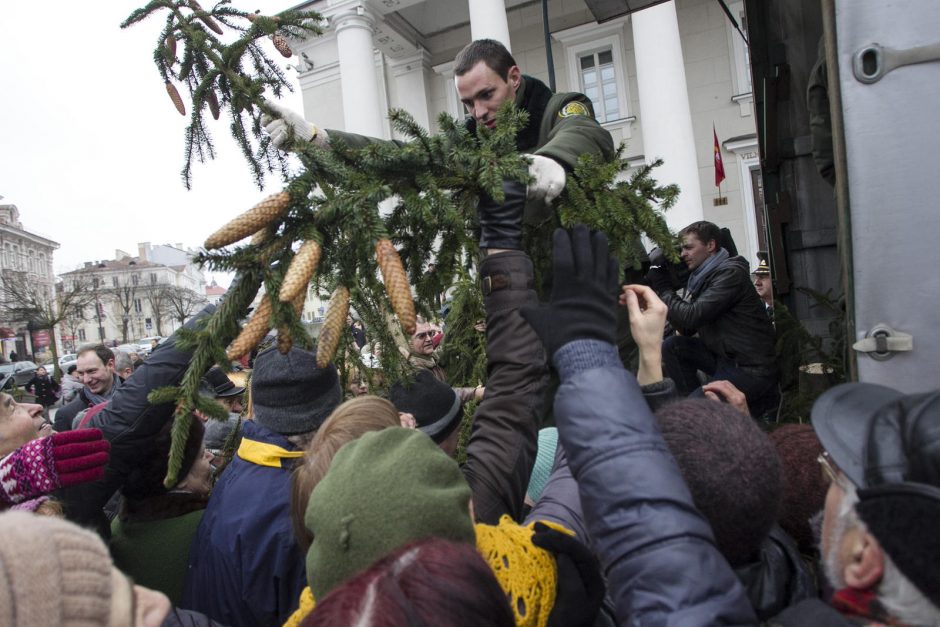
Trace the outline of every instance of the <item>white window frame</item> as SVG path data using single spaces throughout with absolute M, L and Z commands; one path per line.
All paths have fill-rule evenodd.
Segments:
M 734 141 L 724 142 L 724 148 L 734 154 L 737 165 L 740 184 L 739 188 L 744 215 L 744 222 L 746 238 L 744 253 L 747 259 L 752 263 L 756 262 L 756 253 L 758 249 L 758 238 L 754 192 L 751 181 L 751 170 L 760 167 L 757 137 L 753 135 Z
M 590 49 L 580 52 L 576 57 L 579 92 L 586 95 L 586 86 L 581 83 L 584 71 L 581 67 L 581 60 L 589 56 L 596 62 L 593 68 L 597 75 L 597 89 L 602 111 L 597 111 L 597 105 L 594 106 L 596 116 L 600 115 L 607 106 L 602 102 L 607 99 L 603 91 L 604 82 L 600 71 L 603 64 L 600 61 L 600 55 L 610 51 L 612 58 L 611 63 L 614 73 L 616 96 L 618 103 L 618 117 L 610 120 L 605 119 L 601 124 L 621 122 L 626 116 L 622 114 L 624 108 L 629 112 L 629 107 L 625 107 L 621 101 L 623 96 L 622 86 L 623 82 L 620 78 L 617 65 L 613 58 L 613 49 L 609 46 L 602 46 L 598 48 Z
M 613 127 L 621 128 L 623 139 L 631 137 L 632 123 L 636 118 L 631 109 L 632 100 L 629 88 L 628 71 L 623 50 L 623 30 L 629 16 L 625 16 L 602 24 L 590 23 L 553 33 L 552 37 L 564 47 L 568 78 L 568 90 L 584 93 L 581 84 L 580 57 L 590 53 L 596 53 L 609 49 L 612 55 L 618 98 L 620 105 L 620 119 L 605 122 L 601 125 L 609 130 Z
M 748 65 L 748 55 L 745 42 L 729 20 L 725 20 L 728 40 L 733 93 L 731 99 L 739 104 L 741 117 L 752 116 L 753 88 L 751 84 L 750 69 Z M 739 0 L 728 4 L 728 8 L 737 21 L 739 26 L 744 30 L 744 2 Z

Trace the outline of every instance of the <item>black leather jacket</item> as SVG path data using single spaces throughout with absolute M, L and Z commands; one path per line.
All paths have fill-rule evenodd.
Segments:
M 774 525 L 762 544 L 759 557 L 753 562 L 735 568 L 735 573 L 743 585 L 759 620 L 765 621 L 782 612 L 787 608 L 805 599 L 817 597 L 816 584 L 812 573 L 801 557 L 794 542 L 778 525 Z
M 773 374 L 776 370 L 775 337 L 773 326 L 750 279 L 748 262 L 742 257 L 736 256 L 726 260 L 706 278 L 697 293 L 692 295 L 690 300 L 684 300 L 669 289 L 658 290 L 660 297 L 668 307 L 668 320 L 674 328 L 682 329 L 684 335 L 690 335 L 697 331 L 699 337 L 708 349 L 720 357 L 729 359 L 740 367 L 760 370 L 759 374 Z
M 151 440 L 172 417 L 175 409 L 173 402 L 152 406 L 147 399 L 148 394 L 156 388 L 179 384 L 188 367 L 193 352 L 179 350 L 176 346 L 176 333 L 156 349 L 141 367 L 117 390 L 107 406 L 90 421 L 87 427 L 100 429 L 111 445 L 110 455 L 104 476 L 98 481 L 72 486 L 59 491 L 58 496 L 65 506 L 67 518 L 83 526 L 93 527 L 105 537 L 109 537 L 110 529 L 102 509 L 114 493 L 121 488 L 127 476 L 150 445 Z M 208 305 L 183 326 L 190 328 L 215 311 L 216 305 Z

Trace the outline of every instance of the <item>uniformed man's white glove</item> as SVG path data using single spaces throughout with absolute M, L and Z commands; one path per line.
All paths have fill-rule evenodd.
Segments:
M 323 129 L 319 129 L 312 123 L 306 120 L 299 114 L 288 108 L 271 101 L 266 101 L 267 106 L 279 113 L 280 118 L 275 118 L 263 112 L 261 122 L 266 132 L 270 135 L 272 142 L 278 149 L 287 151 L 291 148 L 288 144 L 289 129 L 293 129 L 294 138 L 311 142 L 324 148 L 328 145 L 329 139 L 327 132 Z
M 564 169 L 558 162 L 551 158 L 538 155 L 526 155 L 531 161 L 529 168 L 529 173 L 533 180 L 529 184 L 527 191 L 527 200 L 542 201 L 547 205 L 560 195 L 566 183 L 566 174 Z

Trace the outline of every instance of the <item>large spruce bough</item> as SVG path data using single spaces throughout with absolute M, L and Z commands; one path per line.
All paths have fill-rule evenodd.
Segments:
M 496 129 L 470 134 L 461 122 L 442 113 L 436 134 L 428 132 L 403 111 L 390 111 L 392 126 L 406 143 L 376 143 L 356 151 L 333 139 L 328 150 L 309 144 L 298 154 L 301 167 L 294 172 L 261 131 L 260 114 L 275 115 L 263 98 L 276 98 L 291 87 L 282 71 L 266 54 L 269 47 L 289 57 L 288 42 L 320 34 L 320 16 L 313 12 L 286 11 L 273 17 L 244 13 L 225 0 L 207 10 L 191 0 L 156 0 L 130 14 L 122 28 L 158 14 L 167 18 L 153 56 L 174 108 L 185 116 L 187 106 L 175 85 L 182 84 L 188 90 L 190 118 L 185 140 L 184 185 L 191 186 L 193 158 L 201 162 L 216 155 L 204 118 L 228 113 L 231 133 L 244 154 L 256 183 L 262 188 L 266 171 L 284 178 L 276 210 L 257 211 L 265 217 L 231 229 L 223 240 L 211 240 L 194 261 L 215 271 L 236 271 L 237 279 L 220 306 L 198 329 L 179 331 L 178 345 L 195 353 L 180 386 L 153 391 L 150 403 L 176 403 L 167 486 L 176 484 L 193 409 L 220 420 L 228 417 L 220 405 L 198 395 L 200 376 L 213 364 L 227 365 L 244 344 L 232 343 L 243 330 L 239 323 L 262 286 L 267 296 L 246 327 L 278 331 L 278 348 L 288 350 L 293 343 L 311 349 L 315 343 L 300 322 L 300 307 L 307 288 L 298 289 L 298 280 L 323 293 L 341 292 L 336 307 L 353 307 L 366 324 L 372 343 L 382 346 L 380 377 L 362 363 L 358 351 L 349 350 L 350 334 L 332 329 L 340 318 L 332 305 L 324 329 L 324 341 L 343 375 L 356 366 L 376 385 L 385 385 L 404 374 L 408 364 L 398 349 L 414 323 L 414 311 L 433 316 L 439 307 L 439 295 L 453 287 L 454 310 L 461 315 L 445 343 L 454 385 L 477 385 L 485 375 L 482 338 L 471 325 L 483 316 L 481 295 L 473 279 L 479 258 L 476 207 L 482 193 L 502 200 L 502 180 L 528 181 L 528 163 L 515 147 L 515 134 L 525 123 L 527 114 L 507 104 L 499 114 Z M 581 223 L 608 233 L 612 250 L 627 266 L 638 266 L 643 252 L 639 244 L 641 235 L 669 251 L 675 243 L 661 212 L 674 204 L 679 191 L 676 185 L 659 186 L 650 174 L 659 163 L 641 167 L 628 176 L 626 162 L 619 158 L 608 163 L 586 156 L 581 159 L 549 218 L 525 228 L 524 244 L 542 278 L 548 273 L 553 228 Z

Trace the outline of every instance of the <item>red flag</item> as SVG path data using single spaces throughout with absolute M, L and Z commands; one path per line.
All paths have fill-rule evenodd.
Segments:
M 716 187 L 726 178 L 717 134 L 713 125 L 714 147 L 713 149 L 714 155 L 715 183 Z

